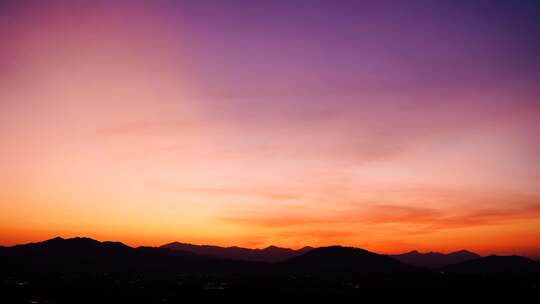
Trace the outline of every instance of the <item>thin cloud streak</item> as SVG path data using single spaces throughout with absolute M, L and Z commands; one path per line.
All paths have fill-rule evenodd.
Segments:
M 355 224 L 376 229 L 387 224 L 405 224 L 409 226 L 411 232 L 416 233 L 434 232 L 440 230 L 466 228 L 482 226 L 498 225 L 518 220 L 540 219 L 540 203 L 517 207 L 507 208 L 471 209 L 466 211 L 456 210 L 446 210 L 431 208 L 395 205 L 380 205 L 369 207 L 354 214 L 339 215 L 323 217 L 291 216 L 286 214 L 270 216 L 222 217 L 218 219 L 221 221 L 246 226 L 273 228 L 280 228 L 287 227 L 291 228 L 308 226 L 313 227 L 329 225 Z

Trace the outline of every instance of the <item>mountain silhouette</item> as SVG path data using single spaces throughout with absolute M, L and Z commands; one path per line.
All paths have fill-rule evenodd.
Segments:
M 378 254 L 359 248 L 336 246 L 331 246 L 327 247 L 322 247 L 314 249 L 300 256 L 292 258 L 281 263 L 288 268 L 300 272 L 313 274 L 320 273 L 328 274 L 330 272 L 334 273 L 345 272 L 353 274 L 383 274 L 410 273 L 419 270 L 414 267 L 404 264 L 388 256 Z
M 67 239 L 58 237 L 41 242 L 21 245 L 16 245 L 13 249 L 30 250 L 46 250 L 51 252 L 66 253 L 88 253 L 92 251 L 99 250 L 122 251 L 128 250 L 132 248 L 120 242 L 113 242 L 109 241 L 101 242 L 90 238 L 82 237 L 78 237 Z
M 521 274 L 540 275 L 540 263 L 525 257 L 515 255 L 513 256 L 498 256 L 493 255 L 471 260 L 456 264 L 445 266 L 441 270 L 448 273 L 463 274 L 474 274 L 479 275 L 492 274 L 496 273 L 503 274 Z
M 175 251 L 151 247 L 144 247 L 134 248 L 118 242 L 101 242 L 88 238 L 78 238 L 65 239 L 58 237 L 42 242 L 18 245 L 0 250 L 0 266 L 9 271 L 35 274 L 70 274 L 74 273 L 83 274 L 98 272 L 113 272 L 120 273 L 135 270 L 142 272 L 158 272 L 170 269 L 182 269 L 186 271 L 194 271 L 199 267 L 206 265 L 212 267 L 207 258 L 189 252 Z
M 462 250 L 446 254 L 435 252 L 421 253 L 415 250 L 409 252 L 390 256 L 406 264 L 417 266 L 419 267 L 432 268 L 440 268 L 449 265 L 464 262 L 470 260 L 476 259 L 482 257 L 475 253 L 466 250 Z
M 234 247 L 224 247 L 208 245 L 198 245 L 176 242 L 171 243 L 160 246 L 160 248 L 190 252 L 201 255 L 224 259 L 230 259 L 250 261 L 255 261 L 274 262 L 283 261 L 290 258 L 301 255 L 308 252 L 314 248 L 311 247 L 304 247 L 298 250 L 294 250 L 289 248 L 283 248 L 274 246 L 270 246 L 263 249 L 252 249 L 233 246 Z
M 257 291 L 277 291 L 294 294 L 317 292 L 328 295 L 349 293 L 356 289 L 369 288 L 427 288 L 514 287 L 535 288 L 540 285 L 539 263 L 520 256 L 501 257 L 497 256 L 482 257 L 434 269 L 413 266 L 386 255 L 382 255 L 359 248 L 334 246 L 296 250 L 271 246 L 264 249 L 229 248 L 173 243 L 159 247 L 131 247 L 119 242 L 102 242 L 88 238 L 75 238 L 65 239 L 57 237 L 46 241 L 0 248 L 0 291 L 9 299 L 6 303 L 28 303 L 35 296 L 48 295 L 37 302 L 62 303 L 101 303 L 103 299 L 95 290 L 106 291 L 109 303 L 129 302 L 134 303 L 152 303 L 163 302 L 164 296 L 170 302 L 182 302 L 185 296 L 228 289 L 232 292 Z M 451 256 L 471 256 L 470 252 L 460 251 Z M 295 255 L 283 261 L 284 255 Z M 84 299 L 79 298 L 81 291 L 85 295 Z

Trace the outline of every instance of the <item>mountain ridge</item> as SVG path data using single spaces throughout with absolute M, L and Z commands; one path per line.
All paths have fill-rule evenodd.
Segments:
M 404 263 L 416 266 L 434 269 L 443 267 L 449 265 L 463 262 L 474 259 L 480 258 L 481 256 L 473 252 L 463 249 L 457 251 L 451 252 L 447 254 L 432 251 L 423 253 L 415 250 L 400 254 L 390 255 L 392 257 Z
M 289 258 L 303 254 L 313 249 L 313 247 L 306 246 L 297 250 L 271 245 L 261 249 L 254 249 L 235 246 L 225 247 L 210 245 L 200 245 L 178 242 L 172 242 L 158 247 L 173 250 L 177 250 L 188 251 L 193 253 L 225 259 L 232 259 L 250 261 L 277 262 L 285 260 Z
M 501 274 L 505 273 L 508 274 L 519 274 L 540 275 L 540 262 L 534 260 L 529 258 L 517 255 L 505 256 L 491 255 L 489 256 L 483 257 L 445 266 L 440 270 L 448 273 L 463 274 L 470 274 L 481 275 L 498 273 Z
M 184 290 L 195 290 L 228 286 L 237 290 L 244 288 L 260 288 L 296 290 L 300 288 L 338 290 L 387 287 L 391 288 L 414 287 L 469 287 L 473 281 L 475 286 L 490 287 L 494 286 L 505 287 L 511 286 L 531 288 L 539 285 L 540 263 L 521 256 L 487 256 L 435 269 L 419 267 L 399 261 L 393 257 L 354 247 L 332 246 L 313 248 L 306 252 L 282 261 L 272 262 L 238 260 L 218 258 L 186 251 L 155 247 L 131 247 L 119 242 L 99 241 L 88 238 L 54 238 L 45 241 L 0 248 L 0 280 L 0 285 L 18 286 L 18 282 L 30 282 L 36 286 L 86 286 L 90 284 L 97 288 L 117 288 L 119 284 L 133 291 L 143 286 L 149 290 L 163 284 L 173 289 L 182 284 Z M 270 246 L 254 252 L 290 252 L 295 250 Z

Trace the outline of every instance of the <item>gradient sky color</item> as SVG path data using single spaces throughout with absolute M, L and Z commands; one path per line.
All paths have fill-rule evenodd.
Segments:
M 120 240 L 132 245 L 157 245 L 172 241 L 255 247 L 345 244 L 389 254 L 412 249 L 447 251 L 465 248 L 483 253 L 540 255 L 540 5 L 535 1 L 94 1 L 0 1 L 0 244 L 8 245 L 58 236 L 88 236 L 104 240 Z

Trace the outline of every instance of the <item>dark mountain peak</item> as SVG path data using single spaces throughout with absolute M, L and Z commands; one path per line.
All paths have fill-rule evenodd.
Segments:
M 299 252 L 306 253 L 314 249 L 315 248 L 310 246 L 307 246 L 303 247 L 297 250 Z
M 417 251 L 418 250 L 414 250 L 409 252 L 401 254 L 396 255 L 392 255 L 392 257 L 404 263 L 416 266 L 430 268 L 439 268 L 448 265 L 462 262 L 473 259 L 479 258 L 480 256 L 474 253 L 464 250 L 457 251 L 449 254 L 445 254 L 431 251 L 426 253 L 422 253 Z
M 229 249 L 233 250 L 243 250 L 246 248 L 236 247 L 237 246 L 229 247 L 224 247 L 212 245 L 208 245 L 202 244 L 204 245 L 193 244 L 181 242 L 173 242 L 159 246 L 159 248 L 164 248 L 176 250 L 178 249 L 185 250 L 196 250 L 198 249 L 213 250 Z
M 44 241 L 35 243 L 23 244 L 22 245 L 30 245 L 35 244 L 33 245 L 42 244 L 59 244 L 65 242 L 66 239 L 63 238 L 59 236 L 52 238 Z M 16 245 L 19 246 L 21 246 L 20 245 Z
M 261 249 L 262 251 L 273 252 L 284 252 L 295 251 L 289 248 L 285 248 L 272 245 L 269 246 L 263 249 Z
M 173 246 L 183 245 L 185 244 L 176 241 L 174 242 L 169 243 L 159 246 L 160 247 L 165 248 Z
M 105 242 L 101 242 L 101 244 L 107 247 L 112 248 L 122 248 L 126 249 L 129 248 L 133 248 L 121 242 L 113 241 L 103 241 Z
M 205 248 L 209 249 L 214 248 L 222 248 L 218 246 L 206 245 L 198 245 L 187 243 L 179 242 L 175 241 L 170 243 L 159 246 L 159 248 L 163 248 L 175 250 L 187 250 L 197 248 Z
M 72 238 L 64 239 L 65 242 L 80 243 L 95 244 L 97 244 L 102 243 L 94 239 L 87 237 L 76 237 Z
M 50 252 L 64 253 L 84 251 L 91 251 L 107 249 L 111 249 L 118 250 L 132 248 L 120 242 L 110 242 L 112 241 L 101 242 L 91 238 L 85 237 L 64 238 L 60 237 L 56 237 L 51 239 L 41 242 L 18 245 L 14 246 L 14 247 L 26 250 L 35 249 L 44 250 Z
M 432 251 L 424 252 L 420 252 L 417 250 L 414 250 L 401 254 L 395 256 L 427 256 L 440 255 L 444 255 L 441 253 Z
M 381 257 L 386 258 L 385 256 L 379 255 L 368 251 L 363 249 L 351 247 L 337 246 L 328 246 L 326 247 L 322 247 L 316 248 L 302 255 L 293 258 L 288 261 L 291 262 L 319 262 L 322 264 L 330 262 L 331 263 L 338 263 L 350 261 L 359 261 L 366 257 L 370 258 L 375 257 Z
M 461 256 L 466 257 L 477 258 L 481 257 L 481 256 L 473 252 L 463 249 L 462 250 L 456 251 L 449 254 L 447 255 Z
M 59 236 L 55 237 L 51 239 L 44 241 L 45 242 L 54 242 L 61 241 L 65 240 L 65 239 Z
M 77 237 L 69 238 L 55 237 L 55 238 L 38 243 L 34 243 L 36 244 L 47 245 L 84 245 L 82 244 L 89 245 L 96 245 L 100 244 L 100 242 L 91 238 L 85 237 Z
M 360 248 L 351 247 L 336 245 L 331 245 L 333 246 L 328 246 L 316 248 L 311 251 L 312 254 L 337 254 L 341 255 L 354 254 L 365 254 L 367 253 L 372 254 L 376 254 Z
M 486 257 L 482 260 L 489 261 L 506 261 L 510 262 L 529 263 L 533 263 L 535 262 L 531 259 L 523 256 L 517 255 L 503 256 L 495 255 L 490 255 Z
M 55 243 L 61 244 L 67 247 L 90 247 L 94 248 L 98 247 L 109 248 L 129 248 L 129 246 L 119 242 L 108 241 L 102 242 L 91 238 L 85 237 L 75 237 L 73 238 L 63 239 Z
M 277 247 L 272 245 L 262 249 L 252 249 L 235 246 L 229 247 L 224 247 L 208 245 L 199 245 L 177 242 L 173 242 L 159 247 L 179 251 L 186 251 L 201 255 L 215 257 L 223 259 L 230 259 L 250 261 L 258 261 L 273 262 L 282 261 L 292 257 L 297 256 L 310 250 L 295 250 L 288 248 Z
M 444 271 L 452 273 L 469 274 L 507 273 L 531 273 L 540 274 L 540 265 L 536 262 L 526 257 L 515 255 L 509 256 L 505 256 L 489 255 L 491 256 L 482 257 L 448 266 L 443 268 Z
M 378 254 L 359 248 L 339 246 L 327 246 L 313 249 L 305 254 L 292 258 L 282 263 L 285 268 L 295 273 L 318 276 L 323 278 L 329 275 L 335 275 L 349 277 L 361 277 L 369 275 L 395 275 L 412 272 L 416 271 L 415 268 L 401 263 L 387 256 Z

